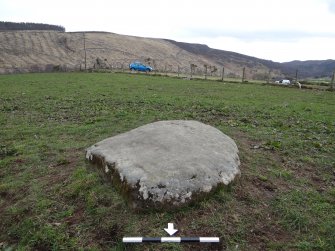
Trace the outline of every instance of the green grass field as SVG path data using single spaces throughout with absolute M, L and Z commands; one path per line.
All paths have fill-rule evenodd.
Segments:
M 165 77 L 129 74 L 85 73 L 61 73 L 53 74 L 0 75 L 0 249 L 37 250 L 66 250 L 73 249 L 108 250 L 335 250 L 335 93 L 324 91 L 303 90 L 256 84 L 225 83 L 200 80 L 187 80 Z M 200 121 L 218 128 L 235 140 L 240 151 L 242 177 L 229 187 L 218 191 L 212 197 L 174 212 L 154 212 L 139 213 L 130 210 L 118 193 L 85 161 L 85 148 L 103 139 L 154 121 L 173 119 L 188 119 Z M 167 236 L 163 229 L 169 222 L 173 222 L 179 230 L 178 236 L 219 236 L 222 244 L 172 244 L 122 245 L 122 236 Z

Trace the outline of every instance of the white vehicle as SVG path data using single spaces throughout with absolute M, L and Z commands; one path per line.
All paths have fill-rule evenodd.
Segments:
M 275 81 L 276 84 L 289 85 L 291 84 L 290 80 L 285 79 L 281 79 L 283 80 Z

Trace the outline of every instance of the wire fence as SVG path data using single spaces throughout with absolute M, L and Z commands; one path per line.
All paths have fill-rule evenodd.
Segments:
M 246 67 L 242 67 L 238 70 L 233 71 L 224 67 L 220 66 L 200 65 L 190 64 L 190 66 L 181 66 L 169 64 L 157 60 L 155 63 L 146 63 L 152 67 L 153 67 L 153 71 L 144 74 L 155 75 L 161 75 L 184 78 L 196 79 L 196 78 L 213 80 L 247 82 L 258 81 L 262 82 L 273 83 L 277 80 L 283 78 L 282 76 L 275 74 L 270 71 L 269 72 L 257 73 L 247 72 Z M 96 72 L 106 72 L 142 73 L 137 71 L 132 71 L 129 69 L 129 65 L 133 60 L 127 58 L 115 60 L 110 62 L 105 59 L 96 58 L 96 60 L 91 60 L 86 63 L 86 70 L 85 67 L 85 63 L 81 62 L 76 64 L 34 64 L 23 67 L 0 67 L 0 74 L 24 73 L 31 72 L 77 72 L 81 71 Z M 335 81 L 333 80 L 324 79 L 318 82 L 324 85 L 329 85 Z M 296 76 L 294 77 L 288 77 L 292 81 L 298 81 Z M 300 79 L 301 83 L 306 80 Z
M 117 72 L 137 74 L 159 75 L 161 76 L 176 77 L 190 79 L 206 79 L 215 81 L 238 82 L 244 83 L 249 82 L 269 83 L 269 84 L 278 82 L 277 80 L 283 78 L 270 71 L 255 74 L 251 70 L 247 71 L 244 66 L 237 70 L 233 71 L 222 66 L 202 65 L 197 65 L 191 62 L 189 66 L 182 66 L 164 63 L 164 60 L 143 59 L 142 62 L 153 67 L 153 71 L 149 72 L 143 72 L 133 71 L 129 69 L 129 64 L 133 61 L 137 61 L 130 58 L 120 58 L 116 60 L 108 60 L 97 57 L 95 60 L 88 60 L 85 65 L 84 61 L 74 64 L 35 64 L 24 67 L 0 67 L 0 74 L 4 74 L 40 72 L 78 72 L 82 71 L 91 72 L 96 72 L 113 73 Z M 313 81 L 301 79 L 298 79 L 298 72 L 296 76 L 288 77 L 292 84 L 300 83 L 306 86 L 304 87 L 313 85 L 330 89 L 331 90 L 335 90 L 334 72 L 331 78 L 318 81 Z
M 22 67 L 17 66 L 17 67 L 10 66 L 6 67 L 0 67 L 0 73 L 4 74 L 9 73 L 41 72 L 68 72 L 72 71 L 107 72 L 129 72 L 136 73 L 136 71 L 131 71 L 129 68 L 129 64 L 136 60 L 124 59 L 120 59 L 117 61 L 109 61 L 98 58 L 96 60 L 87 62 L 86 64 L 82 62 L 75 64 L 32 64 Z M 219 69 L 217 66 L 207 66 L 203 69 L 199 66 L 192 64 L 189 67 L 169 64 L 157 61 L 153 63 L 145 63 L 153 68 L 153 71 L 147 74 L 159 75 L 157 74 L 163 75 L 185 77 L 193 78 L 200 77 L 212 79 L 222 79 L 222 76 L 235 79 L 241 78 L 241 75 L 229 71 L 223 72 L 224 68 Z

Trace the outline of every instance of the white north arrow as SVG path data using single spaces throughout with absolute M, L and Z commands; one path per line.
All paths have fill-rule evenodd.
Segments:
M 165 231 L 171 236 L 175 234 L 178 230 L 176 229 L 174 229 L 174 224 L 172 223 L 168 223 L 168 228 L 164 228 Z

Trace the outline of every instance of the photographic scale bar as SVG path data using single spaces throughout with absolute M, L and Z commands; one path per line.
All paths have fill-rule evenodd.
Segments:
M 220 241 L 219 237 L 123 237 L 123 243 L 168 243 L 166 242 L 173 243 L 188 243 L 192 242 L 203 243 L 219 243 Z

